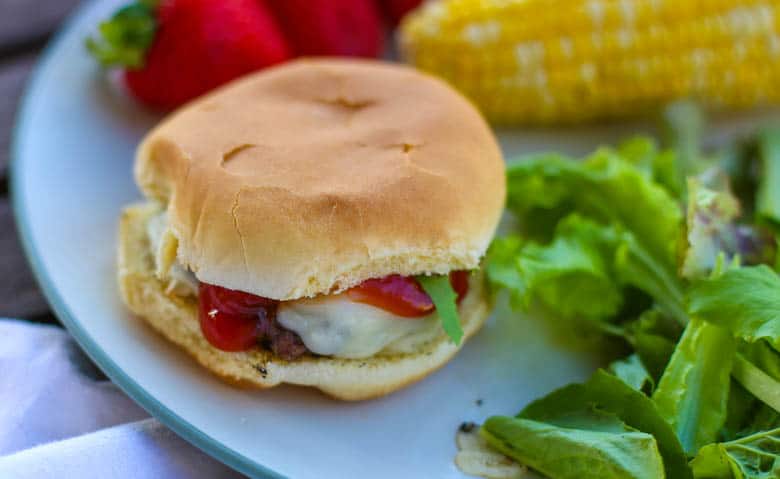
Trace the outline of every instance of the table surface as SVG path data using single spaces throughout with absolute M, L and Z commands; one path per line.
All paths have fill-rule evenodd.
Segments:
M 37 286 L 23 253 L 16 231 L 8 195 L 8 166 L 10 154 L 10 143 L 19 102 L 33 68 L 46 42 L 67 15 L 79 4 L 81 0 L 0 0 L 0 317 L 18 317 L 38 322 L 57 323 L 56 319 Z

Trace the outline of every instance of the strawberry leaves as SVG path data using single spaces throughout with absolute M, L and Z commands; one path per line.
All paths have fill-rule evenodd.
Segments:
M 101 23 L 98 28 L 99 36 L 86 38 L 86 47 L 102 66 L 107 67 L 121 66 L 135 69 L 143 67 L 146 52 L 153 42 L 157 27 L 154 11 L 157 3 L 155 0 L 141 0 L 124 7 L 119 10 L 108 20 Z

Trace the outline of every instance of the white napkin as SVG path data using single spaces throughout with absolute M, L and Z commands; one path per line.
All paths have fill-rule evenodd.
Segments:
M 179 438 L 147 414 L 100 374 L 65 331 L 56 327 L 2 319 L 0 323 L 0 478 L 54 478 L 67 477 L 90 478 L 226 478 L 243 477 Z

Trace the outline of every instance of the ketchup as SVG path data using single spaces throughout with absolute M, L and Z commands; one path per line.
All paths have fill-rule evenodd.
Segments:
M 199 289 L 199 319 L 202 332 L 211 345 L 219 349 L 227 351 L 240 351 L 248 349 L 255 345 L 259 336 L 258 322 L 260 315 L 275 316 L 278 301 L 273 300 L 250 294 L 200 282 Z
M 260 342 L 269 342 L 272 350 L 286 359 L 293 359 L 306 351 L 299 337 L 294 332 L 282 329 L 275 321 L 279 301 L 200 282 L 199 289 L 199 319 L 202 332 L 211 345 L 224 351 L 240 351 L 249 349 Z M 390 275 L 383 278 L 367 280 L 345 292 L 352 301 L 368 304 L 388 311 L 398 316 L 409 318 L 423 317 L 431 313 L 436 307 L 415 278 L 401 275 Z M 458 304 L 468 291 L 468 271 L 455 271 L 450 274 L 450 282 L 456 294 Z
M 435 307 L 431 299 L 425 292 L 417 280 L 413 277 L 397 275 L 391 275 L 376 279 L 369 279 L 345 292 L 352 301 L 369 304 L 385 310 L 402 317 L 421 317 L 430 314 Z M 450 282 L 457 295 L 458 304 L 468 291 L 468 271 L 455 271 L 450 274 Z
M 456 302 L 459 305 L 468 292 L 469 286 L 469 272 L 461 270 L 462 271 L 455 271 L 451 272 L 449 276 L 451 285 L 457 296 Z

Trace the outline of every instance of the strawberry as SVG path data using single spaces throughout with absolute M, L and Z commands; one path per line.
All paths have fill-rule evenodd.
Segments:
M 375 57 L 382 52 L 383 34 L 379 12 L 372 0 L 265 0 L 275 15 L 296 55 L 356 56 Z
M 108 21 L 100 25 L 101 40 L 88 39 L 87 46 L 104 66 L 125 66 L 124 79 L 131 93 L 146 105 L 162 109 L 172 109 L 241 75 L 285 60 L 290 57 L 288 46 L 273 18 L 261 0 L 142 0 L 121 9 Z
M 423 0 L 378 0 L 381 8 L 392 26 L 396 26 L 407 13 L 421 4 Z

